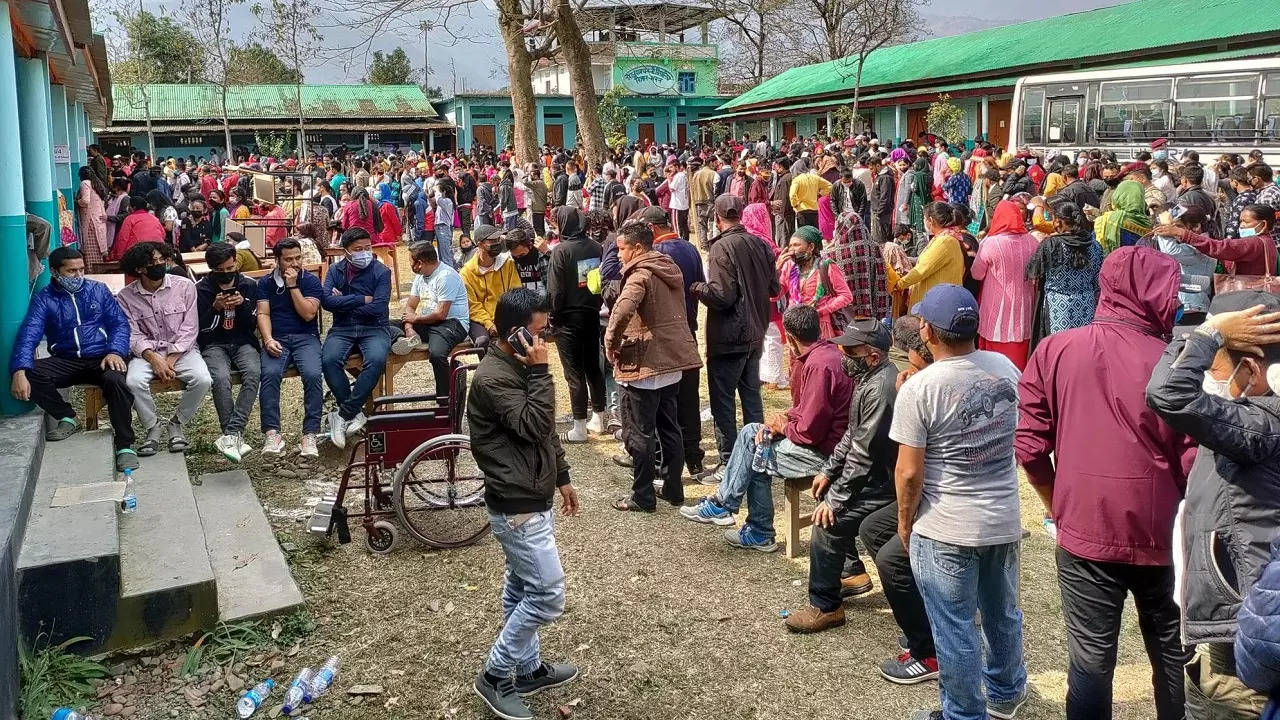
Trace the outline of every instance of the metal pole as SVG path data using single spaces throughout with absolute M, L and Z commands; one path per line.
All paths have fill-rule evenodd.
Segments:
M 430 70 L 428 60 L 428 34 L 430 26 L 427 22 L 423 21 L 420 26 L 423 32 L 424 38 L 423 54 L 424 60 L 424 81 L 423 86 L 425 94 L 429 92 Z

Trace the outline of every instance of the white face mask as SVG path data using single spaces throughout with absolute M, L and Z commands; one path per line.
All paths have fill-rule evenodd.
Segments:
M 1229 380 L 1218 380 L 1210 374 L 1206 372 L 1202 380 L 1202 389 L 1205 394 L 1227 399 L 1230 399 Z

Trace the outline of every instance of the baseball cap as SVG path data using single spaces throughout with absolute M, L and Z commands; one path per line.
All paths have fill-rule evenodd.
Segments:
M 735 195 L 729 194 L 723 194 L 716 198 L 714 205 L 715 207 L 716 216 L 722 218 L 730 220 L 736 220 L 740 219 L 744 204 L 741 198 Z
M 1212 299 L 1207 315 L 1211 316 L 1222 313 L 1246 310 L 1259 305 L 1264 307 L 1263 313 L 1270 313 L 1280 311 L 1280 297 L 1269 292 L 1253 290 L 1242 290 L 1218 294 Z M 1280 362 L 1280 344 L 1262 346 L 1264 358 L 1268 363 Z
M 670 218 L 666 212 L 659 206 L 652 205 L 641 209 L 632 214 L 628 219 L 628 221 L 636 220 L 650 224 L 659 224 L 665 226 L 670 225 Z
M 865 318 L 856 320 L 850 323 L 843 334 L 832 339 L 831 342 L 837 345 L 848 347 L 863 345 L 875 347 L 883 351 L 888 351 L 892 343 L 892 338 L 889 331 L 882 322 L 874 319 Z
M 979 315 L 977 302 L 973 295 L 962 286 L 948 283 L 944 283 L 935 286 L 928 291 L 922 300 L 911 307 L 911 314 L 919 316 L 923 321 L 941 330 L 962 335 L 972 335 L 977 332 Z
M 477 226 L 473 229 L 472 236 L 475 242 L 480 243 L 493 238 L 501 238 L 504 232 L 495 226 L 482 224 Z

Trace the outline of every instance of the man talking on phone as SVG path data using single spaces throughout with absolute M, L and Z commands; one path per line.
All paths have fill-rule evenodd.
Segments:
M 550 309 L 547 298 L 536 290 L 520 287 L 501 294 L 494 313 L 496 336 L 476 371 L 467 405 L 472 453 L 484 477 L 486 503 L 494 536 L 502 548 L 507 562 L 503 598 L 505 621 L 484 668 L 476 677 L 472 687 L 493 713 L 508 720 L 530 720 L 534 715 L 521 698 L 574 680 L 579 670 L 573 665 L 542 661 L 537 631 L 561 615 L 565 606 L 565 579 L 554 536 L 553 500 L 558 488 L 564 516 L 578 514 L 578 498 L 570 480 L 569 467 L 555 429 L 555 391 L 548 369 L 548 349 L 541 336 L 547 327 Z

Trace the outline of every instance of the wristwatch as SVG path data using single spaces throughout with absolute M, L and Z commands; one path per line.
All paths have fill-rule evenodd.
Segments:
M 1193 331 L 1213 340 L 1217 347 L 1221 348 L 1225 345 L 1225 341 L 1221 332 L 1218 328 L 1204 324 L 1202 324 Z

